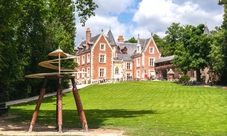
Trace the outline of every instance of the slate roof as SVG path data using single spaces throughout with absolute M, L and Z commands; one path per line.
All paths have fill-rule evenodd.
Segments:
M 92 36 L 89 43 L 95 43 L 101 34 L 99 34 L 93 37 Z M 81 41 L 81 43 L 75 48 L 79 48 L 83 49 L 83 46 L 86 45 L 86 40 L 85 40 Z M 81 50 L 73 49 L 79 51 L 76 53 L 80 53 L 90 50 L 90 49 L 85 50 Z
M 129 61 L 133 61 L 133 60 L 129 54 L 117 54 L 117 57 L 113 59 L 116 60 L 120 60 Z
M 160 59 L 155 60 L 155 63 L 157 63 L 169 61 L 173 60 L 174 56 L 173 54 L 172 56 L 162 57 L 158 58 Z
M 109 30 L 106 37 L 108 41 L 111 46 L 117 46 L 117 45 L 114 38 L 112 33 L 111 30 Z
M 150 38 L 146 39 L 138 39 L 140 43 L 142 52 L 144 52 L 145 48 L 148 43 L 150 39 Z
M 134 52 L 136 49 L 136 47 L 137 43 L 118 43 L 118 47 L 119 45 L 120 49 L 123 49 L 125 46 L 127 49 L 127 53 L 131 56 Z

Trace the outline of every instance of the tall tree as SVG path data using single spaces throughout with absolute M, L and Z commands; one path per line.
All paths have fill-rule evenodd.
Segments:
M 224 62 L 224 66 L 222 70 L 222 74 L 221 79 L 225 85 L 226 83 L 227 85 L 227 0 L 219 0 L 218 4 L 223 6 L 224 8 L 224 12 L 222 26 L 220 27 L 224 30 L 222 30 L 224 34 L 223 35 L 222 41 L 221 44 L 221 51 L 224 56 L 223 55 L 224 60 L 223 58 Z
M 0 102 L 15 99 L 29 95 L 29 92 L 38 92 L 42 81 L 38 79 L 30 80 L 23 77 L 27 74 L 37 73 L 49 71 L 49 70 L 39 67 L 37 63 L 49 59 L 47 55 L 52 51 L 58 48 L 59 46 L 68 53 L 73 53 L 74 45 L 74 39 L 76 30 L 75 19 L 75 11 L 79 12 L 79 15 L 82 19 L 83 25 L 90 15 L 94 15 L 94 11 L 97 6 L 92 0 L 77 0 L 76 2 L 72 0 L 16 0 L 2 0 L 0 3 L 0 10 L 2 14 L 0 16 L 0 54 Z M 67 66 L 73 63 L 73 59 L 71 62 L 65 63 Z
M 167 55 L 166 51 L 167 52 L 165 48 L 165 43 L 163 39 L 156 34 L 154 34 L 153 37 L 154 40 L 162 56 L 166 56 Z
M 176 49 L 176 45 L 178 41 L 179 43 L 181 36 L 182 38 L 182 26 L 181 28 L 180 23 L 171 23 L 173 24 L 169 27 L 168 27 L 166 32 L 164 33 L 168 34 L 164 37 L 165 45 L 164 49 L 165 47 L 165 49 L 163 53 L 163 56 L 168 56 L 173 55 Z
M 0 3 L 0 13 L 1 11 L 0 18 L 0 64 L 1 62 L 0 69 L 0 101 L 8 100 L 10 98 L 17 94 L 18 94 L 18 90 L 15 89 L 18 83 L 24 80 L 24 68 L 27 64 L 27 58 L 26 53 L 28 52 L 21 53 L 23 52 L 26 45 L 20 44 L 19 41 L 20 41 L 19 36 L 18 29 L 20 26 L 23 20 L 22 21 L 21 17 L 24 13 L 23 8 L 24 0 L 18 0 L 16 3 L 15 0 L 1 0 Z M 21 94 L 23 93 L 22 91 Z
M 182 37 L 182 43 L 177 45 L 179 46 L 175 52 L 175 57 L 173 62 L 179 66 L 184 72 L 188 71 L 189 69 L 193 69 L 197 71 L 197 80 L 200 81 L 200 69 L 203 69 L 208 66 L 209 59 L 208 56 L 210 52 L 211 48 L 211 44 L 210 37 L 204 34 L 205 25 L 203 24 L 201 24 L 196 27 L 191 25 L 187 25 L 184 27 L 184 31 Z

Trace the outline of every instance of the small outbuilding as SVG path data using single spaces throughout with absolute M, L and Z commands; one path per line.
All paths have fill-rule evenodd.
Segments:
M 174 74 L 175 74 L 171 68 L 170 68 L 168 72 L 167 71 L 168 79 L 169 80 L 171 81 L 174 80 Z

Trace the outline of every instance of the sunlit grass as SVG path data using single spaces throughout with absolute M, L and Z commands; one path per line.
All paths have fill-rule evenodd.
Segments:
M 227 136 L 227 125 L 226 121 L 227 117 L 227 90 L 219 88 L 212 88 L 193 86 L 184 86 L 169 82 L 143 81 L 145 82 L 125 82 L 113 84 L 92 85 L 82 89 L 79 91 L 83 106 L 87 119 L 89 128 L 108 128 L 124 130 L 128 135 L 139 135 L 143 136 L 158 135 L 177 136 L 188 135 L 211 136 Z M 81 127 L 77 113 L 74 99 L 72 93 L 66 93 L 63 97 L 63 126 L 68 127 Z M 39 115 L 37 119 L 37 123 L 47 125 L 55 125 L 55 120 L 56 98 L 54 97 L 44 99 L 40 109 Z M 17 114 L 22 115 L 15 120 L 16 121 L 30 122 L 36 103 L 36 101 L 21 105 L 11 106 L 10 114 Z

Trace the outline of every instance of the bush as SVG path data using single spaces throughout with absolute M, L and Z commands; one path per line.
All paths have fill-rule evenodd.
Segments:
M 185 75 L 181 76 L 182 77 L 178 80 L 181 82 L 187 82 L 191 79 L 190 78 L 188 75 Z

